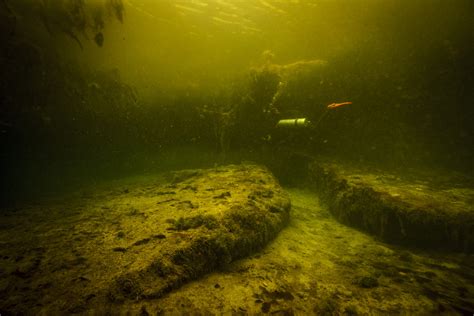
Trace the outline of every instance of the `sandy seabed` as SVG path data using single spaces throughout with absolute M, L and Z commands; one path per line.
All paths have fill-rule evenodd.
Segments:
M 108 183 L 101 187 L 88 189 L 62 200 L 42 201 L 19 210 L 4 213 L 1 228 L 0 311 L 4 314 L 55 314 L 62 313 L 95 314 L 190 315 L 227 314 L 232 315 L 272 314 L 277 315 L 341 315 L 390 314 L 469 313 L 474 311 L 474 261 L 472 255 L 422 251 L 388 245 L 380 242 L 368 235 L 343 225 L 335 220 L 312 191 L 286 187 L 292 203 L 289 224 L 264 248 L 243 259 L 221 264 L 213 271 L 193 280 L 187 279 L 158 298 L 140 297 L 111 300 L 109 295 L 102 295 L 101 289 L 109 289 L 112 279 L 123 272 L 123 267 L 143 264 L 151 260 L 142 246 L 179 234 L 186 234 L 197 227 L 182 231 L 172 230 L 154 234 L 150 240 L 142 239 L 140 231 L 127 231 L 121 237 L 120 221 L 108 215 L 114 203 L 123 202 L 122 211 L 134 227 L 141 227 L 147 216 L 140 203 L 144 203 L 143 190 L 151 185 L 150 179 L 143 177 Z M 55 244 L 48 245 L 57 251 L 45 251 L 44 240 Z M 103 245 L 111 245 L 112 241 L 124 245 L 105 249 Z M 172 199 L 163 194 L 158 197 L 164 201 Z M 68 232 L 67 227 L 81 227 Z M 83 212 L 93 206 L 94 212 Z M 57 236 L 68 236 L 58 241 Z

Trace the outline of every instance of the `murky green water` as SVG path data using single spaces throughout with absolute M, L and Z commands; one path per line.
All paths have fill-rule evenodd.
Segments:
M 449 168 L 472 173 L 473 108 L 470 104 L 473 96 L 472 2 L 468 1 L 418 1 L 414 3 L 391 1 L 205 1 L 71 0 L 38 2 L 4 0 L 0 7 L 2 17 L 1 84 L 2 191 L 9 195 L 43 190 L 56 191 L 73 182 L 86 183 L 96 178 L 117 177 L 146 169 L 193 166 L 195 155 L 185 149 L 182 157 L 164 157 L 166 152 L 178 152 L 183 148 L 192 148 L 206 156 L 210 165 L 231 160 L 229 153 L 235 151 L 252 155 L 263 148 L 271 155 L 292 146 L 301 151 L 324 154 L 362 163 L 404 168 L 413 167 Z M 279 119 L 305 118 L 316 122 L 324 115 L 317 128 L 299 130 L 274 128 Z M 353 104 L 325 113 L 327 105 L 346 101 Z M 180 161 L 171 167 L 162 160 Z
M 6 213 L 51 197 L 60 198 L 110 181 L 174 170 L 210 167 L 252 161 L 266 166 L 286 185 L 302 185 L 307 175 L 306 165 L 316 156 L 328 161 L 370 169 L 373 174 L 389 174 L 417 183 L 419 174 L 424 174 L 423 181 L 442 181 L 446 191 L 466 190 L 467 200 L 458 201 L 455 195 L 447 195 L 443 205 L 469 205 L 474 174 L 474 58 L 474 3 L 469 0 L 378 1 L 374 0 L 148 0 L 0 0 L 0 167 L 1 211 Z

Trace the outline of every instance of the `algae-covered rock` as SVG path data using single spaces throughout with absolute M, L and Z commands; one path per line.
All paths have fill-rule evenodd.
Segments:
M 162 215 L 152 222 L 156 233 L 167 231 L 170 236 L 153 244 L 153 248 L 144 251 L 148 251 L 146 263 L 133 266 L 116 277 L 109 290 L 108 297 L 113 301 L 122 301 L 128 299 L 146 299 L 159 297 L 188 281 L 198 277 L 236 259 L 241 258 L 259 249 L 271 240 L 285 226 L 289 217 L 290 201 L 273 176 L 264 168 L 254 165 L 239 165 L 195 172 L 180 172 L 172 177 L 172 189 L 179 193 L 165 203 L 157 202 L 163 210 Z M 148 222 L 154 216 L 149 213 Z
M 324 162 L 315 160 L 309 166 L 310 180 L 315 187 L 321 198 L 329 207 L 332 214 L 341 222 L 361 229 L 387 242 L 420 247 L 473 253 L 474 249 L 474 208 L 472 202 L 474 198 L 474 186 L 466 179 L 461 183 L 454 181 L 448 177 L 441 179 L 441 175 L 410 177 L 400 177 L 378 171 L 362 169 L 342 164 Z
M 189 170 L 150 175 L 101 184 L 70 196 L 25 207 L 16 211 L 15 217 L 4 211 L 1 221 L 4 226 L 0 231 L 1 291 L 6 300 L 0 300 L 0 310 L 14 314 L 31 313 L 61 314 L 80 313 L 93 309 L 99 314 L 107 314 L 112 302 L 118 306 L 132 304 L 137 300 L 157 298 L 200 276 L 234 260 L 248 255 L 262 248 L 285 226 L 289 218 L 290 200 L 271 173 L 266 168 L 251 164 L 241 164 L 202 170 Z

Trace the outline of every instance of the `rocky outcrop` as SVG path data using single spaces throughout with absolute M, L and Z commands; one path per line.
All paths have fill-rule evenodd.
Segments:
M 435 249 L 466 252 L 470 253 L 474 252 L 474 208 L 472 202 L 474 198 L 474 189 L 467 184 L 453 183 L 451 179 L 435 182 L 441 175 L 436 175 L 430 178 L 417 177 L 410 179 L 398 177 L 380 171 L 376 173 L 369 171 L 332 163 L 326 163 L 315 160 L 309 166 L 310 181 L 322 199 L 328 206 L 332 214 L 341 222 L 360 229 L 377 237 L 384 241 L 397 244 Z
M 153 240 L 153 248 L 145 251 L 149 252 L 147 262 L 133 267 L 116 277 L 108 294 L 110 300 L 116 301 L 157 298 L 187 282 L 215 269 L 222 265 L 255 252 L 269 242 L 285 226 L 289 219 L 290 201 L 278 184 L 277 180 L 264 168 L 254 165 L 239 165 L 207 170 L 184 171 L 172 174 L 171 184 L 162 191 L 163 201 L 156 202 L 166 210 L 153 224 L 157 233 L 168 232 L 159 241 Z M 153 214 L 148 214 L 148 219 L 152 221 Z

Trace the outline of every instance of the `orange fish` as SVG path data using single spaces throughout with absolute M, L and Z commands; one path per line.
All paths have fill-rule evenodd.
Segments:
M 327 108 L 330 109 L 336 108 L 346 105 L 352 104 L 352 102 L 343 102 L 341 103 L 333 103 L 328 105 Z

